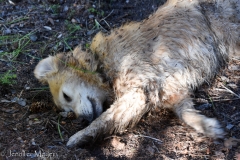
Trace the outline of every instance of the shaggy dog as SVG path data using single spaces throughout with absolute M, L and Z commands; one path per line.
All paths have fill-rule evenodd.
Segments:
M 106 35 L 99 33 L 94 37 L 89 51 L 83 51 L 80 47 L 76 47 L 73 52 L 63 53 L 43 59 L 36 67 L 34 72 L 36 77 L 42 82 L 48 82 L 55 104 L 66 111 L 73 111 L 76 115 L 84 118 L 91 122 L 89 126 L 70 137 L 67 146 L 73 147 L 77 144 L 82 144 L 101 135 L 105 135 L 123 131 L 128 127 L 133 127 L 141 118 L 146 112 L 157 107 L 163 107 L 172 109 L 180 119 L 197 131 L 210 137 L 217 138 L 223 137 L 224 133 L 218 121 L 200 114 L 194 109 L 191 95 L 196 88 L 205 82 L 209 82 L 216 74 L 223 65 L 234 55 L 240 55 L 240 23 L 240 0 L 168 0 L 165 5 L 161 6 L 153 15 L 141 22 L 132 22 L 112 31 L 110 35 Z M 114 101 L 110 107 L 104 113 L 102 105 L 104 101 L 109 99 L 114 96 Z

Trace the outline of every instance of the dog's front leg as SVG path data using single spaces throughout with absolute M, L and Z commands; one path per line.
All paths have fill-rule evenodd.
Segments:
M 103 113 L 96 119 L 86 128 L 78 132 L 72 136 L 70 138 L 67 144 L 68 147 L 72 147 L 78 144 L 81 145 L 85 143 L 89 142 L 97 138 L 98 136 L 103 135 L 107 135 L 123 131 L 128 127 L 132 127 L 139 121 L 143 114 L 147 112 L 149 110 L 149 106 L 146 103 L 146 97 L 143 90 L 138 88 L 136 90 L 136 88 L 129 91 L 128 91 L 115 101 L 113 105 L 106 111 Z

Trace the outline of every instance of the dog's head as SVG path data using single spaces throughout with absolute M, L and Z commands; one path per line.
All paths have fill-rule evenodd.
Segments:
M 48 83 L 55 103 L 57 107 L 66 111 L 73 111 L 77 117 L 80 116 L 85 119 L 89 121 L 93 120 L 101 114 L 103 110 L 102 104 L 106 100 L 108 93 L 108 86 L 102 82 L 102 79 L 96 71 L 97 67 L 97 62 L 90 53 L 83 51 L 78 47 L 71 53 L 66 53 L 68 54 L 61 53 L 55 56 L 51 56 L 40 61 L 36 67 L 34 72 L 35 76 L 39 80 L 44 83 Z

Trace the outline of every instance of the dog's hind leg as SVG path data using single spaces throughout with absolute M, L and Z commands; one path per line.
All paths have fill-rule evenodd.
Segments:
M 219 123 L 215 118 L 209 118 L 205 116 L 200 114 L 193 106 L 193 102 L 192 102 L 191 98 L 186 98 L 176 104 L 174 104 L 173 108 L 178 117 L 182 120 L 187 124 L 193 128 L 198 132 L 202 133 L 208 136 L 208 137 L 217 138 L 223 138 L 224 132 Z

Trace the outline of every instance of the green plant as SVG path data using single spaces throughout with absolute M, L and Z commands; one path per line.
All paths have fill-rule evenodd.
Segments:
M 88 50 L 90 48 L 90 44 L 88 43 L 86 43 L 85 46 Z
M 80 25 L 72 23 L 66 20 L 65 22 L 65 26 L 68 31 L 69 31 L 69 35 L 72 34 L 81 29 Z
M 20 53 L 26 54 L 28 50 L 27 49 L 27 48 L 31 42 L 30 37 L 34 32 L 35 31 L 33 31 L 29 33 L 24 35 L 19 34 L 13 35 L 4 35 L 0 36 L 0 46 L 1 50 L 0 55 L 0 60 L 8 62 L 16 62 L 16 59 Z M 0 74 L 0 84 L 9 85 L 15 84 L 17 82 L 13 79 L 17 78 L 17 75 L 13 73 L 13 65 L 9 70 Z M 18 63 L 24 63 L 20 61 L 19 61 Z M 30 54 L 29 56 L 31 56 Z
M 55 51 L 59 51 L 57 50 L 62 47 L 59 47 L 64 45 L 68 50 L 72 50 L 72 48 L 70 47 L 68 42 L 71 41 L 73 41 L 75 39 L 79 39 L 79 38 L 76 33 L 77 31 L 81 30 L 81 28 L 79 24 L 76 24 L 71 22 L 67 20 L 66 19 L 64 25 L 66 30 L 66 34 L 63 36 L 61 38 L 54 46 L 55 47 L 53 47 Z M 60 35 L 56 35 L 56 37 L 58 36 Z
M 17 75 L 12 73 L 12 71 L 10 70 L 4 73 L 5 74 L 0 74 L 0 83 L 4 85 L 9 85 L 14 84 L 17 82 L 13 79 L 17 78 Z
M 72 18 L 75 14 L 75 10 L 70 10 L 67 14 L 67 19 L 72 19 Z
M 53 13 L 54 14 L 55 14 L 59 13 L 60 5 L 58 4 L 53 4 L 55 5 L 51 5 L 50 7 Z
M 20 53 L 22 53 L 26 52 L 27 45 L 28 46 L 31 42 L 31 41 L 29 37 L 33 34 L 34 34 L 34 31 L 31 32 L 25 35 L 18 34 L 16 35 L 12 35 L 0 36 L 0 48 L 4 48 L 2 52 L 0 52 L 0 58 L 1 60 L 10 61 L 14 61 Z
M 16 47 L 11 51 L 10 52 L 8 51 L 4 51 L 0 53 L 0 58 L 3 59 L 8 59 L 6 60 L 11 61 L 15 60 L 16 57 L 22 52 L 23 52 L 24 48 L 29 44 L 30 40 L 28 36 L 24 36 L 20 38 L 16 38 L 14 41 L 13 39 L 9 41 Z M 0 37 L 0 41 L 1 39 L 3 37 Z M 8 41 L 7 43 L 9 43 Z
M 64 139 L 63 139 L 60 127 L 60 120 L 61 116 L 59 116 L 58 118 L 57 129 L 58 127 L 58 132 L 62 141 L 64 141 Z
M 13 24 L 24 21 L 24 20 L 28 20 L 30 18 L 28 17 L 20 17 L 15 19 L 14 19 L 11 21 L 7 23 L 4 24 L 7 25 Z
M 97 9 L 93 8 L 89 8 L 88 11 L 92 13 L 96 13 L 98 15 L 103 16 L 104 15 L 104 11 L 103 10 L 99 11 Z
M 94 8 L 92 7 L 87 10 L 92 13 L 97 13 L 97 10 Z
M 99 29 L 101 25 L 100 24 L 95 18 L 95 25 L 96 29 Z
M 102 10 L 99 12 L 98 13 L 99 15 L 104 16 L 104 11 Z

